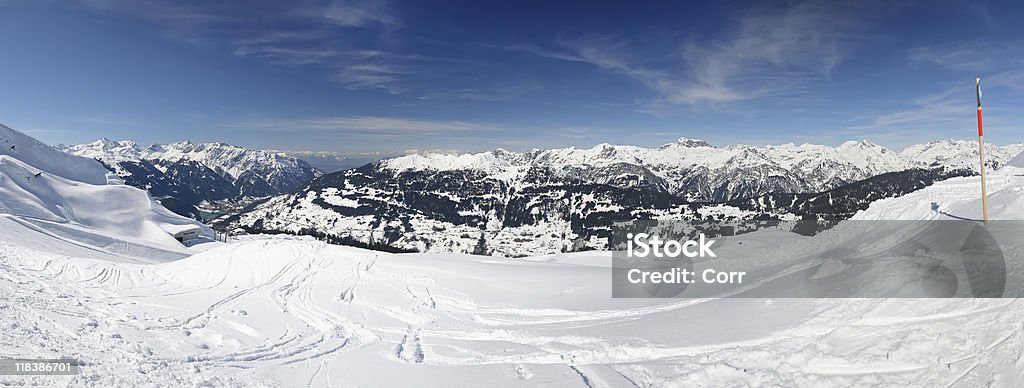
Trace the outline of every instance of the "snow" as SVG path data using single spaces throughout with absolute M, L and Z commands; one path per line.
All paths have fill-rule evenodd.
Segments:
M 979 149 L 977 140 L 943 140 L 908 147 L 900 152 L 903 157 L 919 161 L 931 165 L 943 165 L 955 169 L 968 169 L 974 171 L 979 171 Z M 1002 165 L 1014 156 L 1024 151 L 1024 144 L 1013 144 L 1002 147 L 987 143 L 985 148 L 987 163 L 990 167 Z
M 32 229 L 50 236 L 57 241 L 37 245 L 42 250 L 63 252 L 70 245 L 91 247 L 107 256 L 130 255 L 134 252 L 147 252 L 152 256 L 139 259 L 146 261 L 178 259 L 192 253 L 173 238 L 170 234 L 182 228 L 202 228 L 208 236 L 213 236 L 208 228 L 194 221 L 177 215 L 159 205 L 144 190 L 122 185 L 97 185 L 71 180 L 44 172 L 38 176 L 34 175 L 39 169 L 10 156 L 4 155 L 0 157 L 0 214 L 3 220 L 5 234 L 15 234 L 16 229 Z
M 0 124 L 0 154 L 19 159 L 38 169 L 30 174 L 34 174 L 42 170 L 50 174 L 77 181 L 95 184 L 106 184 L 108 170 L 95 160 L 82 157 L 69 155 L 26 135 Z
M 883 199 L 873 202 L 867 209 L 857 213 L 852 219 L 857 220 L 877 220 L 962 219 L 981 220 L 983 215 L 980 191 L 981 181 L 980 176 L 949 179 L 900 197 Z M 988 172 L 986 181 L 988 194 L 989 216 L 991 220 L 1024 220 L 1024 168 L 1005 166 L 1000 169 Z
M 493 152 L 485 152 L 476 154 L 446 154 L 440 153 L 424 155 L 414 154 L 395 158 L 388 161 L 388 166 L 397 171 L 416 170 L 431 170 L 444 171 L 465 169 L 498 172 L 506 170 L 510 165 L 507 161 L 500 158 Z
M 118 162 L 137 162 L 141 160 L 159 161 L 155 167 L 166 173 L 166 165 L 182 160 L 194 161 L 207 167 L 229 180 L 237 180 L 247 173 L 253 173 L 264 179 L 273 186 L 280 186 L 288 191 L 320 175 L 322 173 L 299 159 L 287 156 L 283 153 L 263 150 L 252 150 L 224 143 L 195 143 L 184 141 L 168 144 L 159 144 L 143 147 L 130 140 L 113 141 L 106 139 L 101 139 L 91 143 L 59 147 L 66 152 L 75 155 L 101 160 L 115 168 Z
M 174 161 L 185 159 L 199 162 L 218 172 L 223 171 L 232 178 L 236 179 L 242 176 L 245 172 L 260 168 L 274 169 L 286 171 L 293 170 L 297 171 L 302 169 L 297 159 L 286 157 L 282 154 L 263 151 L 248 150 L 244 148 L 221 143 L 194 144 L 188 141 L 162 145 L 154 145 L 146 149 L 147 158 Z
M 48 173 L 28 179 L 24 174 L 42 167 L 11 156 L 0 156 L 0 331 L 0 357 L 77 358 L 83 365 L 78 376 L 0 376 L 0 385 L 95 386 L 931 386 L 1024 386 L 1024 303 L 1019 299 L 772 299 L 757 298 L 610 299 L 609 252 L 597 252 L 539 256 L 522 259 L 433 253 L 389 254 L 290 237 L 248 236 L 228 244 L 210 243 L 199 254 L 172 241 L 160 225 L 197 225 L 164 210 L 139 189 L 75 181 Z M 977 177 L 946 181 L 906 197 L 878 202 L 859 217 L 930 218 L 918 208 L 921 201 L 938 200 L 943 211 L 967 211 L 975 197 L 967 189 Z M 735 237 L 754 249 L 779 245 L 787 250 L 764 250 L 768 259 L 829 250 L 831 240 L 774 231 Z M 1024 169 L 1004 167 L 989 176 L 994 205 L 1006 205 L 992 214 L 1015 218 Z M 832 263 L 818 273 L 832 277 L 844 268 Z
M 962 140 L 944 140 L 909 147 L 898 153 L 867 140 L 846 142 L 836 147 L 808 144 L 797 145 L 790 144 L 762 146 L 737 145 L 714 147 L 702 140 L 682 138 L 677 141 L 655 148 L 622 145 L 600 144 L 589 149 L 569 148 L 538 150 L 521 153 L 502 150 L 464 154 L 415 154 L 382 161 L 382 166 L 398 173 L 409 171 L 441 171 L 472 170 L 485 172 L 490 177 L 517 185 L 517 181 L 529 167 L 552 168 L 558 175 L 575 177 L 582 172 L 600 174 L 603 168 L 614 174 L 615 166 L 625 164 L 639 166 L 667 182 L 672 193 L 687 189 L 687 182 L 696 177 L 706 177 L 712 187 L 729 186 L 760 181 L 769 176 L 792 182 L 793 187 L 772 187 L 786 192 L 821 192 L 855 181 L 886 173 L 939 166 L 955 169 L 977 169 L 977 144 Z M 989 144 L 986 152 L 992 166 L 999 166 L 1024 149 L 1024 143 L 1001 146 Z M 701 200 L 722 200 L 697 197 Z
M 936 162 L 948 161 L 951 167 L 969 167 L 959 159 L 977 157 L 977 144 L 963 140 L 946 140 L 911 146 L 900 152 L 896 152 L 866 140 L 846 142 L 836 147 L 808 144 L 797 146 L 792 143 L 759 147 L 744 145 L 732 145 L 722 148 L 712 146 L 705 141 L 682 137 L 676 142 L 653 148 L 622 145 L 600 144 L 589 149 L 568 148 L 532 151 L 527 153 L 518 153 L 501 150 L 472 154 L 416 154 L 385 160 L 385 165 L 396 171 L 419 170 L 433 170 L 444 171 L 457 170 L 504 171 L 513 166 L 544 163 L 545 165 L 562 166 L 583 165 L 606 166 L 618 163 L 633 163 L 655 167 L 655 171 L 706 166 L 711 169 L 721 168 L 739 155 L 758 157 L 787 169 L 793 169 L 812 160 L 835 160 L 857 169 L 879 173 L 897 171 L 930 165 Z M 989 144 L 986 149 L 991 160 L 1004 161 L 1024 150 L 1024 143 L 1001 146 Z M 955 160 L 949 153 L 957 154 Z
M 228 244 L 178 261 L 156 264 L 135 264 L 53 255 L 21 248 L 12 242 L 0 243 L 0 291 L 9 296 L 0 324 L 6 331 L 0 349 L 5 354 L 74 357 L 86 363 L 82 375 L 66 377 L 0 377 L 0 382 L 84 385 L 183 385 L 364 386 L 540 385 L 551 386 L 775 385 L 798 386 L 994 384 L 1012 387 L 1024 382 L 1018 354 L 1024 347 L 1024 307 L 1019 300 L 811 299 L 610 299 L 605 252 L 537 257 L 521 260 L 461 255 L 427 254 L 396 255 L 306 241 L 268 240 Z
M 1007 165 L 1008 166 L 1023 168 L 1024 168 L 1024 152 L 1022 152 L 1008 162 Z
M 101 160 L 108 164 L 112 164 L 123 161 L 136 162 L 146 158 L 144 149 L 132 140 L 113 141 L 105 138 L 102 138 L 92 143 L 63 147 L 64 151 L 69 153 L 75 155 Z

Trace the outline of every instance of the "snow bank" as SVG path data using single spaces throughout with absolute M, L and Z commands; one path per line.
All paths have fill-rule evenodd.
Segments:
M 980 190 L 981 176 L 948 179 L 918 191 L 899 197 L 883 199 L 873 202 L 868 209 L 857 213 L 852 219 L 859 220 L 931 220 L 958 219 L 979 220 L 983 218 Z M 989 216 L 991 220 L 1024 220 L 1024 168 L 1006 166 L 988 174 L 987 181 Z
M 144 190 L 122 185 L 98 185 L 74 181 L 55 175 L 3 154 L 0 158 L 0 215 L 16 218 L 24 227 L 33 227 L 68 244 L 87 245 L 108 252 L 146 255 L 157 254 L 157 258 L 141 256 L 140 260 L 149 261 L 160 258 L 180 258 L 189 252 L 169 234 L 187 228 L 202 228 L 208 236 L 213 234 L 208 228 L 193 220 L 176 215 L 152 200 Z M 168 257 L 156 250 L 178 253 Z M 27 242 L 15 240 L 10 242 L 17 244 Z
M 60 151 L 35 139 L 3 125 L 0 125 L 0 155 L 7 155 L 22 161 L 36 169 L 71 180 L 99 185 L 106 184 L 108 170 L 95 160 L 68 154 Z

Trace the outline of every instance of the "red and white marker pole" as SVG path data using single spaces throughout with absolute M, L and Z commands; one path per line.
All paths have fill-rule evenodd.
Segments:
M 980 83 L 980 78 L 976 78 L 977 117 L 978 121 L 979 150 L 980 158 L 981 188 L 982 194 L 983 216 L 984 223 L 988 225 L 988 216 L 987 195 L 986 180 L 985 157 L 985 153 L 983 136 L 981 92 Z

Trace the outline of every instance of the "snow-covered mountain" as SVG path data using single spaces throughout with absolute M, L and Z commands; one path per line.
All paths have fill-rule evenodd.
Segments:
M 279 196 L 245 210 L 238 215 L 218 220 L 214 223 L 225 229 L 241 228 L 249 232 L 285 232 L 315 235 L 354 245 L 388 246 L 417 251 L 456 252 L 519 256 L 604 247 L 607 239 L 608 227 L 613 222 L 645 217 L 702 218 L 680 198 L 664 193 L 588 183 L 554 176 L 548 169 L 534 168 L 524 172 L 515 187 L 474 170 L 438 171 L 407 171 L 396 174 L 377 163 L 320 177 L 296 194 Z
M 152 146 L 145 149 L 146 159 L 174 162 L 184 160 L 194 161 L 209 168 L 230 181 L 238 188 L 238 194 L 244 196 L 264 196 L 293 191 L 321 174 L 320 172 L 303 160 L 268 151 L 248 149 L 223 143 L 192 143 L 188 141 Z
M 593 249 L 607 249 L 609 232 L 614 223 L 642 219 L 673 220 L 844 219 L 865 208 L 874 200 L 902 195 L 925 187 L 937 181 L 970 172 L 917 169 L 888 173 L 819 193 L 772 193 L 720 203 L 690 202 L 664 192 L 592 183 L 560 177 L 546 169 L 533 168 L 523 173 L 516 186 L 473 170 L 437 171 L 404 171 L 396 175 L 378 163 L 356 169 L 325 175 L 295 194 L 279 196 L 242 210 L 239 214 L 214 221 L 215 226 L 226 229 L 241 229 L 250 233 L 281 232 L 312 235 L 343 244 L 420 251 L 474 253 L 514 257 Z
M 61 147 L 64 151 L 72 154 L 100 160 L 114 167 L 119 174 L 131 175 L 117 166 L 124 162 L 132 162 L 147 161 L 163 172 L 172 165 L 184 161 L 194 162 L 211 170 L 234 185 L 237 191 L 234 195 L 247 196 L 267 196 L 291 191 L 302 186 L 321 173 L 303 160 L 277 153 L 261 150 L 253 150 L 223 143 L 193 143 L 188 140 L 169 144 L 158 144 L 143 148 L 131 140 L 112 141 L 105 138 L 92 143 Z
M 940 140 L 908 147 L 901 151 L 900 155 L 906 159 L 923 163 L 929 166 L 940 166 L 955 169 L 970 169 L 974 171 L 979 171 L 979 149 L 977 141 L 959 140 Z M 987 143 L 985 147 L 986 159 L 986 166 L 993 169 L 998 168 L 1007 163 L 1010 159 L 1024 151 L 1024 144 L 1019 143 L 1003 146 L 999 146 Z
M 68 153 L 101 161 L 119 176 L 127 184 L 148 190 L 176 213 L 199 219 L 200 214 L 196 206 L 205 201 L 212 201 L 240 197 L 265 197 L 294 191 L 322 173 L 303 160 L 273 152 L 248 149 L 222 143 L 209 143 L 197 144 L 186 141 L 176 143 L 143 147 L 130 140 L 120 141 L 101 139 L 93 143 L 57 147 Z
M 439 171 L 472 170 L 481 172 L 515 186 L 522 173 L 532 167 L 548 168 L 558 176 L 578 178 L 582 181 L 666 192 L 691 201 L 723 201 L 753 197 L 769 193 L 803 193 L 820 192 L 886 173 L 919 168 L 944 167 L 951 170 L 973 168 L 967 160 L 972 153 L 977 158 L 977 144 L 964 141 L 944 141 L 909 148 L 901 154 L 867 141 L 850 141 L 835 147 L 807 144 L 799 145 L 789 144 L 759 147 L 743 145 L 715 147 L 702 140 L 683 138 L 675 142 L 655 148 L 602 144 L 589 149 L 569 148 L 533 151 L 522 153 L 500 150 L 474 154 L 447 154 L 413 155 L 386 160 L 382 167 L 396 172 L 432 170 Z M 1024 149 L 1024 143 L 1004 147 L 989 145 L 990 152 L 987 156 L 993 166 L 1001 165 Z
M 949 177 L 971 175 L 974 170 L 910 159 L 871 142 L 848 142 L 836 147 L 791 144 L 765 147 L 735 146 L 716 148 L 700 140 L 684 139 L 657 149 L 605 145 L 583 150 L 572 148 L 519 153 L 500 150 L 475 154 L 409 155 L 321 177 L 297 193 L 272 199 L 215 223 L 224 228 L 241 228 L 250 232 L 283 232 L 313 234 L 351 244 L 377 244 L 418 251 L 481 253 L 515 256 L 606 248 L 607 232 L 613 223 L 637 219 L 845 219 L 866 208 L 874 200 L 903 195 Z M 995 164 L 1004 164 L 1012 147 L 993 147 Z M 948 142 L 948 148 L 971 146 L 965 143 Z

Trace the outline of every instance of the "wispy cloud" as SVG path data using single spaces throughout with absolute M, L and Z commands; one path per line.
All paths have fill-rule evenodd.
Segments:
M 479 131 L 494 131 L 499 128 L 492 124 L 461 121 L 416 119 L 373 116 L 337 116 L 333 117 L 276 119 L 264 119 L 252 121 L 225 124 L 224 127 L 253 129 L 271 131 L 324 132 L 330 132 L 356 134 L 391 135 L 420 135 L 450 133 L 467 133 Z
M 973 81 L 969 84 L 965 81 L 941 92 L 922 96 L 911 100 L 909 108 L 882 115 L 875 118 L 868 124 L 851 126 L 848 128 L 853 130 L 888 129 L 897 129 L 910 127 L 921 128 L 941 126 L 953 123 L 969 125 L 972 119 L 973 107 L 973 94 L 968 93 L 973 87 Z
M 97 13 L 112 15 L 124 15 L 143 19 L 158 25 L 166 36 L 173 40 L 194 44 L 206 43 L 211 39 L 211 35 L 224 25 L 238 23 L 239 19 L 215 6 L 190 4 L 168 0 L 76 0 L 75 3 Z
M 879 130 L 890 131 L 918 129 L 929 132 L 934 139 L 936 133 L 945 133 L 951 135 L 970 134 L 975 124 L 974 77 L 981 76 L 986 94 L 986 110 L 994 114 L 992 124 L 997 126 L 1008 119 L 1020 117 L 1015 111 L 1005 108 L 1019 102 L 1024 96 L 1024 71 L 1020 67 L 1024 62 L 1024 41 L 979 40 L 952 41 L 938 45 L 919 46 L 906 51 L 910 60 L 919 64 L 935 66 L 944 69 L 955 76 L 950 77 L 958 80 L 954 85 L 938 92 L 920 96 L 911 100 L 906 104 L 892 104 L 897 110 L 874 117 L 868 123 L 849 127 L 854 130 Z
M 328 49 L 310 49 L 288 48 L 280 47 L 269 45 L 248 45 L 236 48 L 233 53 L 239 56 L 244 56 L 260 58 L 272 64 L 279 65 L 297 66 L 315 64 L 322 64 L 339 56 L 339 52 Z
M 526 51 L 549 58 L 586 63 L 639 81 L 659 96 L 657 103 L 692 105 L 728 103 L 763 97 L 793 95 L 806 92 L 807 83 L 827 80 L 844 55 L 845 45 L 855 38 L 856 23 L 846 10 L 838 9 L 823 2 L 804 2 L 782 9 L 761 9 L 744 14 L 718 38 L 703 44 L 690 41 L 679 45 L 677 61 L 661 66 L 649 65 L 645 53 L 630 49 L 638 43 L 607 36 L 587 36 L 558 42 L 560 50 L 546 50 L 531 46 L 515 46 L 511 49 Z
M 378 25 L 390 27 L 397 27 L 401 25 L 400 21 L 394 14 L 386 2 L 378 0 L 335 0 L 323 5 L 301 8 L 293 12 L 297 15 L 313 17 L 341 27 L 364 27 Z
M 257 59 L 276 66 L 314 66 L 325 72 L 325 76 L 348 89 L 381 89 L 393 94 L 404 93 L 408 88 L 401 86 L 411 75 L 407 72 L 399 70 L 405 63 L 429 59 L 414 55 L 390 53 L 377 47 L 370 49 L 359 46 L 358 40 L 343 39 L 352 28 L 392 30 L 401 26 L 401 22 L 385 0 L 335 0 L 298 6 L 275 5 L 248 13 L 226 13 L 213 2 L 194 5 L 162 0 L 77 0 L 85 7 L 96 12 L 132 16 L 155 22 L 174 38 L 190 42 L 202 42 L 224 47 L 236 56 Z M 266 13 L 274 14 L 273 19 L 259 16 Z
M 523 98 L 537 92 L 544 90 L 544 85 L 534 82 L 523 82 L 518 84 L 502 85 L 489 88 L 465 88 L 445 89 L 430 91 L 418 97 L 420 100 L 451 100 L 492 102 L 497 101 L 508 101 Z
M 125 14 L 157 20 L 166 20 L 178 22 L 199 23 L 206 23 L 227 20 L 226 16 L 211 12 L 210 9 L 174 1 L 156 0 L 144 0 L 140 1 L 130 0 L 78 0 L 77 2 L 90 9 L 101 12 Z
M 30 135 L 40 135 L 53 134 L 73 132 L 68 130 L 58 129 L 36 128 L 19 128 L 20 132 Z
M 1003 68 L 1021 65 L 1023 58 L 1020 53 L 1024 52 L 1024 41 L 995 41 L 978 39 L 980 40 L 961 41 L 942 44 L 916 47 L 908 51 L 908 58 L 915 62 L 932 64 L 953 71 L 978 73 L 991 71 Z
M 151 22 L 173 40 L 198 44 L 223 50 L 236 56 L 275 66 L 309 68 L 340 87 L 351 91 L 377 91 L 427 101 L 498 101 L 522 95 L 527 88 L 515 89 L 499 80 L 483 82 L 465 79 L 464 74 L 492 64 L 469 63 L 459 55 L 429 54 L 430 48 L 408 44 L 409 39 L 425 39 L 422 34 L 413 35 L 403 23 L 397 8 L 388 0 L 308 0 L 300 2 L 258 3 L 250 7 L 234 7 L 214 2 L 185 3 L 166 0 L 76 0 L 84 7 L 97 13 L 135 17 Z M 445 45 L 452 42 L 430 42 Z
M 833 70 L 842 60 L 846 44 L 857 36 L 852 33 L 857 27 L 848 10 L 840 9 L 823 2 L 803 2 L 786 9 L 754 11 L 741 17 L 733 34 L 710 44 L 688 43 L 684 52 L 684 58 L 689 63 L 691 87 L 680 96 L 683 102 L 739 98 L 789 94 L 810 82 L 830 79 Z
M 138 122 L 134 120 L 120 119 L 115 119 L 103 117 L 86 117 L 78 120 L 78 121 L 91 124 L 96 124 L 110 126 L 117 126 L 138 125 Z
M 392 94 L 402 94 L 407 90 L 399 82 L 406 73 L 393 65 L 365 63 L 357 63 L 341 67 L 334 78 L 334 81 L 351 90 L 368 89 L 382 89 L 387 91 Z

